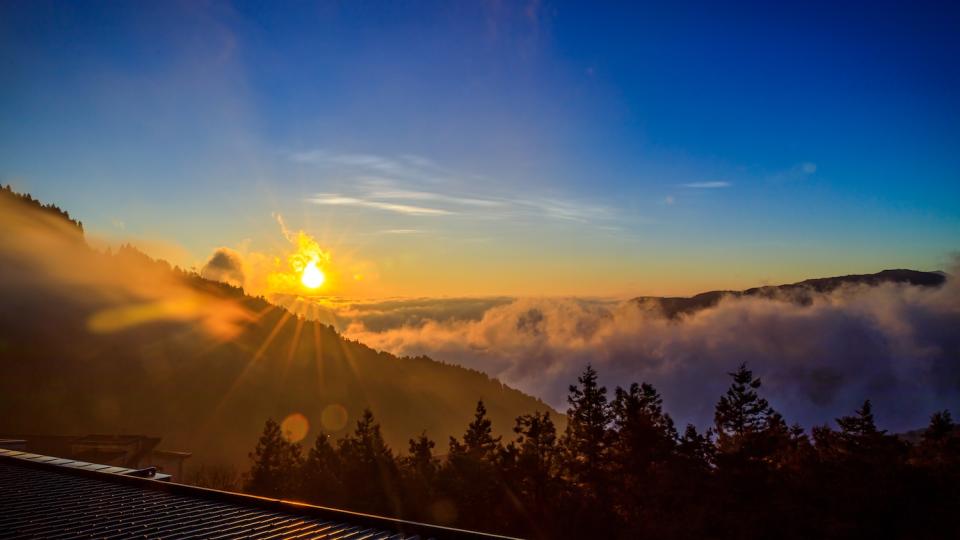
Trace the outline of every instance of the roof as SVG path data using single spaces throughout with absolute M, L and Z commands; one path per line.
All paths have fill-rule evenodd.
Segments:
M 23 462 L 38 464 L 45 464 L 73 469 L 92 471 L 122 475 L 140 476 L 162 481 L 169 481 L 172 477 L 168 474 L 157 473 L 154 468 L 139 469 L 93 463 L 89 462 L 64 458 L 60 458 L 0 447 L 0 456 L 13 457 Z
M 504 538 L 475 532 L 416 523 L 281 500 L 220 491 L 132 476 L 111 467 L 10 450 L 0 449 L 0 530 L 17 537 L 65 538 L 84 537 L 111 538 L 192 538 L 304 538 L 327 539 Z
M 97 463 L 107 463 L 119 466 L 135 468 L 144 461 L 144 458 L 155 452 L 161 438 L 142 435 L 117 435 L 103 434 L 69 435 L 17 434 L 3 433 L 0 437 L 25 441 L 26 450 L 51 456 L 66 457 Z M 0 447 L 11 447 L 0 443 Z

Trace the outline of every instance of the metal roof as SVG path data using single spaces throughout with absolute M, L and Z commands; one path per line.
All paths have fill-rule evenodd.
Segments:
M 505 538 L 496 536 L 369 515 L 287 501 L 219 491 L 127 475 L 119 468 L 85 463 L 0 448 L 0 537 L 39 538 L 293 538 L 369 540 L 431 538 Z

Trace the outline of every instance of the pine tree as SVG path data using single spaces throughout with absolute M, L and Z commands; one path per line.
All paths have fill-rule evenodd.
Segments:
M 759 396 L 757 392 L 761 385 L 761 378 L 753 378 L 753 374 L 744 363 L 740 365 L 737 371 L 728 374 L 733 378 L 733 382 L 725 395 L 721 397 L 715 412 L 715 423 L 718 434 L 722 437 L 741 437 L 748 433 L 757 431 L 764 428 L 771 410 L 767 401 Z
M 563 440 L 563 446 L 567 455 L 566 462 L 571 477 L 575 483 L 598 487 L 602 482 L 602 460 L 605 459 L 611 438 L 610 424 L 612 419 L 612 413 L 606 397 L 607 389 L 597 383 L 597 372 L 589 364 L 578 379 L 579 385 L 571 385 L 569 389 L 568 402 L 570 406 L 567 411 L 568 423 Z
M 422 432 L 416 439 L 409 439 L 409 456 L 404 459 L 404 464 L 413 472 L 425 482 L 429 483 L 434 480 L 438 466 L 437 461 L 433 454 L 435 443 L 427 437 L 426 432 Z
M 516 451 L 516 467 L 519 478 L 518 485 L 522 496 L 527 502 L 531 512 L 541 518 L 545 518 L 553 484 L 552 479 L 556 472 L 558 456 L 557 438 L 555 426 L 548 412 L 535 413 L 518 417 L 513 431 L 518 435 L 515 445 Z
M 667 460 L 673 455 L 676 445 L 677 433 L 672 418 L 662 410 L 662 398 L 655 388 L 647 383 L 639 384 L 633 383 L 627 391 L 619 387 L 615 390 L 615 398 L 611 405 L 614 426 L 616 430 L 617 450 L 615 459 L 626 469 L 635 471 L 653 462 Z
M 380 514 L 397 515 L 401 513 L 399 493 L 399 473 L 396 461 L 391 450 L 385 443 L 380 430 L 380 425 L 375 422 L 373 413 L 366 408 L 357 423 L 354 432 L 339 441 L 338 450 L 343 469 L 343 492 L 356 510 Z
M 842 457 L 848 460 L 855 461 L 865 465 L 880 466 L 885 463 L 890 463 L 899 459 L 901 453 L 905 452 L 905 446 L 897 437 L 886 434 L 886 430 L 878 430 L 875 423 L 871 401 L 867 399 L 860 408 L 856 409 L 854 414 L 836 419 L 839 430 L 835 442 Z
M 427 437 L 426 432 L 422 432 L 418 437 L 409 439 L 409 455 L 405 456 L 399 460 L 404 507 L 408 512 L 407 517 L 420 521 L 434 521 L 435 519 L 430 510 L 434 503 L 439 469 L 439 460 L 432 454 L 436 443 Z
M 941 468 L 954 468 L 954 474 L 960 473 L 960 430 L 954 422 L 948 409 L 934 413 L 931 417 L 930 423 L 923 433 L 917 451 L 923 465 Z
M 481 399 L 477 405 L 474 418 L 467 427 L 462 442 L 451 436 L 448 458 L 441 475 L 442 490 L 449 499 L 455 502 L 459 515 L 459 525 L 466 528 L 476 528 L 489 525 L 491 517 L 501 513 L 499 509 L 503 501 L 503 484 L 499 475 L 500 458 L 504 450 L 500 443 L 501 437 L 492 437 L 492 423 L 486 416 L 486 409 Z M 497 526 L 504 527 L 501 521 Z
M 302 466 L 301 475 L 302 482 L 301 493 L 306 500 L 323 505 L 337 505 L 342 503 L 342 465 L 338 454 L 331 444 L 329 434 L 319 433 Z
M 477 403 L 474 420 L 469 425 L 463 437 L 463 444 L 451 438 L 451 453 L 467 453 L 479 459 L 489 459 L 493 457 L 493 453 L 500 443 L 501 437 L 492 437 L 492 422 L 486 416 L 486 409 L 482 400 Z
M 301 463 L 301 451 L 299 445 L 288 441 L 283 435 L 279 424 L 272 419 L 268 419 L 265 424 L 264 430 L 254 451 L 248 455 L 253 462 L 244 487 L 247 492 L 275 498 L 287 497 L 296 492 L 298 487 L 298 474 Z
M 757 391 L 761 386 L 760 377 L 755 378 L 745 363 L 740 365 L 737 371 L 729 374 L 734 380 L 716 405 L 714 418 L 718 449 L 722 454 L 733 455 L 738 454 L 742 457 L 751 459 L 760 458 L 774 450 L 770 440 L 763 440 L 770 434 L 768 430 L 776 431 L 781 427 L 786 427 L 782 417 L 772 409 L 766 399 L 760 397 Z
M 687 465 L 694 469 L 705 470 L 709 469 L 713 462 L 715 450 L 712 439 L 713 431 L 709 430 L 703 435 L 699 434 L 695 426 L 691 424 L 687 424 L 683 435 L 678 439 L 677 452 L 678 456 L 682 458 Z
M 589 364 L 578 379 L 578 385 L 572 385 L 568 396 L 567 427 L 561 442 L 564 477 L 571 489 L 564 501 L 563 518 L 571 520 L 563 526 L 570 528 L 570 534 L 602 537 L 610 534 L 616 521 L 611 501 L 613 481 L 608 481 L 610 469 L 607 465 L 611 445 L 614 439 L 611 428 L 612 412 L 606 396 L 607 390 L 598 384 L 596 371 Z

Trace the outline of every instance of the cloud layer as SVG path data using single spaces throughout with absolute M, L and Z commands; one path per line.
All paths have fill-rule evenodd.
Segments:
M 939 289 L 894 285 L 848 287 L 815 298 L 811 306 L 802 306 L 784 301 L 755 298 L 730 299 L 678 321 L 670 321 L 639 303 L 570 299 L 518 299 L 493 303 L 477 314 L 475 303 L 470 317 L 430 316 L 422 308 L 405 320 L 403 306 L 380 306 L 375 320 L 356 310 L 340 313 L 346 336 L 400 355 L 424 355 L 482 370 L 563 409 L 566 388 L 589 361 L 594 364 L 606 385 L 624 385 L 634 381 L 651 381 L 663 392 L 667 408 L 680 420 L 705 425 L 711 421 L 713 405 L 728 383 L 726 372 L 745 361 L 763 378 L 765 395 L 789 419 L 807 426 L 823 423 L 850 412 L 866 398 L 874 400 L 880 425 L 897 431 L 924 426 L 931 411 L 944 408 L 960 411 L 960 313 L 960 288 L 954 278 Z

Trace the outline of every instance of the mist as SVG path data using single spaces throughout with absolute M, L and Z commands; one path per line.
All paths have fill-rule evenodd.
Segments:
M 115 251 L 108 248 L 102 251 L 89 247 L 81 228 L 54 212 L 44 212 L 9 197 L 0 197 L 0 226 L 10 234 L 0 235 L 0 262 L 3 268 L 0 289 L 5 302 L 2 317 L 24 318 L 27 313 L 40 314 L 48 320 L 48 331 L 55 332 L 65 310 L 79 309 L 86 314 L 87 331 L 100 334 L 114 333 L 151 323 L 174 323 L 195 324 L 197 331 L 217 342 L 235 336 L 244 322 L 252 316 L 235 302 L 218 294 L 190 285 L 187 274 L 175 271 L 165 262 L 152 259 L 134 248 L 122 246 Z M 217 277 L 225 277 L 229 272 L 222 272 Z
M 894 284 L 843 287 L 828 294 L 815 294 L 810 305 L 800 305 L 784 299 L 728 298 L 713 307 L 671 321 L 655 309 L 634 301 L 609 301 L 568 298 L 525 298 L 490 306 L 479 317 L 452 319 L 447 308 L 444 316 L 433 320 L 419 313 L 416 319 L 390 328 L 383 327 L 384 314 L 378 311 L 377 327 L 367 323 L 361 313 L 343 329 L 345 336 L 398 355 L 425 355 L 487 372 L 509 385 L 542 398 L 564 411 L 567 389 L 587 363 L 592 363 L 607 386 L 626 385 L 634 381 L 650 381 L 662 392 L 666 407 L 678 421 L 706 425 L 712 421 L 713 406 L 730 381 L 726 374 L 744 361 L 763 379 L 763 392 L 788 421 L 808 426 L 822 424 L 849 413 L 866 399 L 873 399 L 880 426 L 897 431 L 922 427 L 933 411 L 946 408 L 960 411 L 960 286 L 953 277 L 938 289 Z

